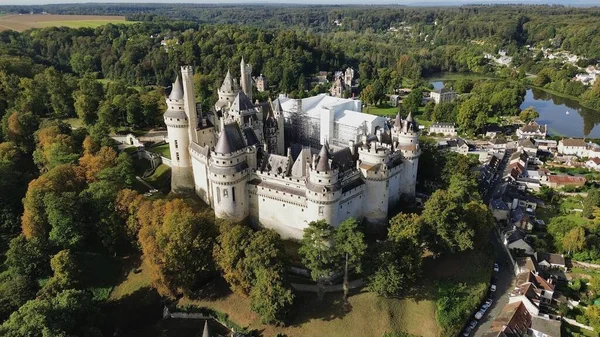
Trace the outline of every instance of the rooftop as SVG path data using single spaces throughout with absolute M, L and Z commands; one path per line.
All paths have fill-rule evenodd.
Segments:
M 563 139 L 559 142 L 561 142 L 563 146 L 578 147 L 586 147 L 587 144 L 586 143 L 583 139 L 577 139 L 569 138 L 567 139 Z

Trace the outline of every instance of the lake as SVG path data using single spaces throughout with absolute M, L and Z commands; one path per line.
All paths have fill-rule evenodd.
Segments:
M 522 110 L 532 105 L 540 113 L 539 124 L 546 124 L 551 135 L 570 137 L 580 137 L 600 138 L 600 112 L 581 106 L 578 102 L 571 99 L 554 95 L 539 89 L 532 88 L 527 90 L 524 101 L 521 106 Z M 430 82 L 436 90 L 444 87 L 444 82 L 440 79 L 436 79 Z M 565 113 L 569 110 L 569 114 Z

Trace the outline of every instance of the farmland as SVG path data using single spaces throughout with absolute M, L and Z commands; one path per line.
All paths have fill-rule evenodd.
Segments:
M 31 15 L 6 15 L 0 16 L 0 31 L 5 30 L 9 30 L 22 31 L 34 28 L 57 27 L 66 27 L 77 28 L 88 27 L 93 28 L 111 23 L 118 24 L 128 24 L 133 22 L 129 21 L 125 21 L 125 17 L 121 16 L 104 16 L 82 15 L 40 15 L 35 14 Z

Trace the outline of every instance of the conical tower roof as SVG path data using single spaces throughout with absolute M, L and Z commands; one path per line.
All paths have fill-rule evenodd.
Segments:
M 269 105 L 267 108 L 267 114 L 265 120 L 265 126 L 268 128 L 276 127 L 277 125 L 277 121 L 274 115 L 273 110 L 273 104 L 269 98 Z
M 401 127 L 402 129 L 402 119 L 399 111 L 396 116 L 394 124 L 394 128 L 400 129 Z
M 183 99 L 184 95 L 183 87 L 180 79 L 179 74 L 176 79 L 175 83 L 173 83 L 171 92 L 169 96 L 170 99 L 180 100 Z
M 202 337 L 211 337 L 208 326 L 208 320 L 206 320 L 205 323 L 203 331 Z
M 322 172 L 330 171 L 331 169 L 329 162 L 330 157 L 329 155 L 329 151 L 328 144 L 329 143 L 325 142 L 320 151 L 318 156 L 319 156 L 316 169 L 317 171 Z
M 251 101 L 246 94 L 242 91 L 240 91 L 234 100 L 230 109 L 231 112 L 240 112 L 248 110 L 255 108 L 255 107 Z
M 412 122 L 410 123 L 414 122 L 412 115 L 412 111 L 410 111 L 406 119 L 407 122 Z
M 228 92 L 229 91 L 233 91 L 233 82 L 231 74 L 229 70 L 228 70 L 220 89 L 222 91 Z
M 217 153 L 224 154 L 228 154 L 232 152 L 234 152 L 233 147 L 229 138 L 228 135 L 227 131 L 224 129 L 222 129 L 214 151 Z

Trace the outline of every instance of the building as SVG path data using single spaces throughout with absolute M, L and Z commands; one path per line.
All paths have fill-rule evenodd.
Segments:
M 518 142 L 517 146 L 518 150 L 523 151 L 527 153 L 529 157 L 536 157 L 537 153 L 537 147 L 531 138 L 523 138 L 518 141 Z
M 592 157 L 594 158 L 589 159 L 585 164 L 586 167 L 592 170 L 599 171 L 600 171 L 600 158 L 596 157 Z
M 317 149 L 327 140 L 330 144 L 338 146 L 347 146 L 349 141 L 359 142 L 363 134 L 376 136 L 378 131 L 389 128 L 387 119 L 383 117 L 362 113 L 362 102 L 358 100 L 333 97 L 325 94 L 318 95 L 302 99 L 291 99 L 282 94 L 275 102 L 280 105 L 283 113 L 286 139 L 293 143 L 305 144 Z M 383 133 L 381 137 L 387 137 Z
M 301 100 L 294 100 L 282 97 L 273 102 L 254 104 L 247 93 L 252 89 L 247 80 L 249 73 L 243 74 L 240 87 L 228 72 L 218 93 L 219 98 L 212 112 L 205 112 L 195 103 L 192 67 L 183 67 L 166 101 L 168 108 L 164 115 L 172 158 L 172 190 L 176 193 L 195 193 L 214 210 L 216 217 L 239 221 L 248 219 L 256 225 L 274 229 L 285 238 L 300 239 L 309 222 L 323 220 L 334 226 L 351 217 L 366 222 L 371 230 L 384 230 L 388 220 L 388 209 L 397 207 L 402 201 L 414 201 L 418 161 L 421 151 L 417 124 L 410 114 L 404 120 L 399 114 L 392 123 L 360 112 L 361 102 L 341 99 L 321 95 Z M 297 131 L 288 133 L 295 139 L 286 139 L 284 122 Z M 310 120 L 307 125 L 295 125 L 300 120 Z M 242 62 L 242 70 L 252 69 Z
M 587 157 L 587 146 L 586 142 L 582 139 L 577 139 L 569 138 L 567 139 L 563 139 L 559 141 L 558 146 L 558 153 L 565 155 L 574 155 L 580 157 Z
M 255 80 L 256 86 L 258 92 L 264 92 L 266 89 L 267 91 L 267 80 L 265 76 L 262 75 L 264 74 L 260 74 Z
M 487 332 L 482 335 L 484 337 L 493 337 L 526 336 L 531 325 L 532 315 L 527 310 L 525 306 L 522 302 L 514 302 L 506 305 L 493 322 Z
M 542 177 L 541 184 L 553 188 L 561 188 L 566 186 L 570 186 L 579 187 L 584 186 L 586 182 L 586 178 L 581 176 L 557 175 L 548 175 Z
M 454 101 L 458 96 L 458 94 L 454 91 L 449 89 L 443 88 L 441 88 L 441 89 L 433 91 L 430 94 L 431 99 L 437 104 L 442 103 L 448 103 Z
M 510 213 L 510 209 L 508 205 L 501 199 L 491 199 L 489 205 L 490 210 L 491 210 L 494 217 L 498 222 L 502 221 L 506 222 Z
M 465 155 L 467 155 L 469 151 L 470 151 L 475 148 L 464 140 L 462 139 L 456 139 L 454 140 L 449 140 L 442 142 L 438 144 L 443 148 L 445 148 L 453 152 L 459 153 Z
M 509 232 L 505 233 L 504 238 L 504 244 L 508 249 L 512 250 L 519 251 L 526 255 L 534 255 L 534 250 L 525 240 L 526 236 L 520 229 L 516 229 Z
M 454 137 L 458 136 L 457 135 L 456 129 L 454 123 L 434 123 L 430 126 L 429 130 L 429 134 L 441 134 L 445 136 Z
M 536 252 L 535 255 L 536 260 L 541 270 L 545 270 L 558 269 L 565 271 L 567 271 L 566 261 L 563 255 L 541 252 Z
M 547 135 L 547 125 L 539 125 L 536 121 L 532 121 L 529 123 L 524 125 L 517 130 L 517 135 L 520 139 L 525 138 L 541 139 L 545 139 Z

